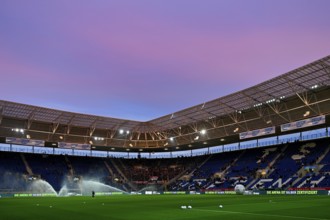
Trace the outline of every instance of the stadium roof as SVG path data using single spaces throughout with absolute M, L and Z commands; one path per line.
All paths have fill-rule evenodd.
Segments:
M 31 133 L 32 138 L 40 139 L 48 141 L 59 141 L 63 140 L 75 143 L 91 143 L 93 136 L 103 137 L 105 141 L 98 143 L 93 143 L 95 145 L 125 148 L 129 147 L 144 148 L 163 148 L 167 146 L 191 146 L 195 143 L 217 144 L 217 142 L 205 143 L 211 140 L 222 139 L 233 135 L 237 137 L 237 132 L 249 131 L 299 120 L 306 118 L 304 114 L 308 111 L 308 117 L 323 115 L 329 115 L 330 109 L 330 55 L 323 58 L 279 76 L 244 90 L 167 115 L 145 122 L 75 113 L 40 107 L 0 100 L 0 136 L 4 137 L 15 136 L 10 129 L 20 127 Z M 205 128 L 208 134 L 196 142 L 196 134 Z M 175 138 L 175 142 L 170 142 L 169 138 Z

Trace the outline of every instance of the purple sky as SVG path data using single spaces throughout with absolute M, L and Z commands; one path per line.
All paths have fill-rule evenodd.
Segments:
M 330 0 L 324 0 L 185 0 L 50 0 L 0 0 L 0 99 L 82 113 L 145 121 L 181 110 L 255 85 L 330 54 Z

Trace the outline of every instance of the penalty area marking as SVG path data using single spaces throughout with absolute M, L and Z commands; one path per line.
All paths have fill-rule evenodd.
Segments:
M 220 211 L 214 210 L 196 209 L 191 209 L 194 210 L 208 212 L 226 213 L 237 214 L 253 215 L 257 216 L 274 217 L 291 218 L 296 219 L 300 219 L 317 220 L 328 220 L 330 219 L 318 218 L 307 217 L 291 216 L 281 215 L 263 214 L 254 213 L 244 212 L 226 211 L 222 210 Z

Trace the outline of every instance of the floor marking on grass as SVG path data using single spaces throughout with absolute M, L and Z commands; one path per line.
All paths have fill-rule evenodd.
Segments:
M 318 220 L 330 220 L 327 218 L 328 219 L 318 218 L 307 217 L 291 216 L 281 215 L 263 214 L 254 213 L 244 212 L 226 211 L 220 210 L 222 211 L 214 210 L 196 209 L 191 209 L 193 210 L 209 212 L 227 213 L 236 214 L 242 214 L 253 215 L 262 216 L 275 217 L 292 218 L 297 219 L 301 219 Z

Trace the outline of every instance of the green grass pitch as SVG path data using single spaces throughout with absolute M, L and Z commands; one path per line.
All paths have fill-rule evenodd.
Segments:
M 53 220 L 101 220 L 105 219 L 109 220 L 113 219 L 120 220 L 134 219 L 149 220 L 194 219 L 203 220 L 222 219 L 237 219 L 270 220 L 274 219 L 293 220 L 319 220 L 330 219 L 330 196 L 295 195 L 249 196 L 227 195 L 118 195 L 114 196 L 84 197 L 41 197 L 19 198 L 0 198 L 0 219 L 5 220 L 13 219 L 36 220 L 38 219 Z M 182 205 L 192 206 L 192 209 L 181 209 Z M 223 208 L 218 207 L 223 204 Z

